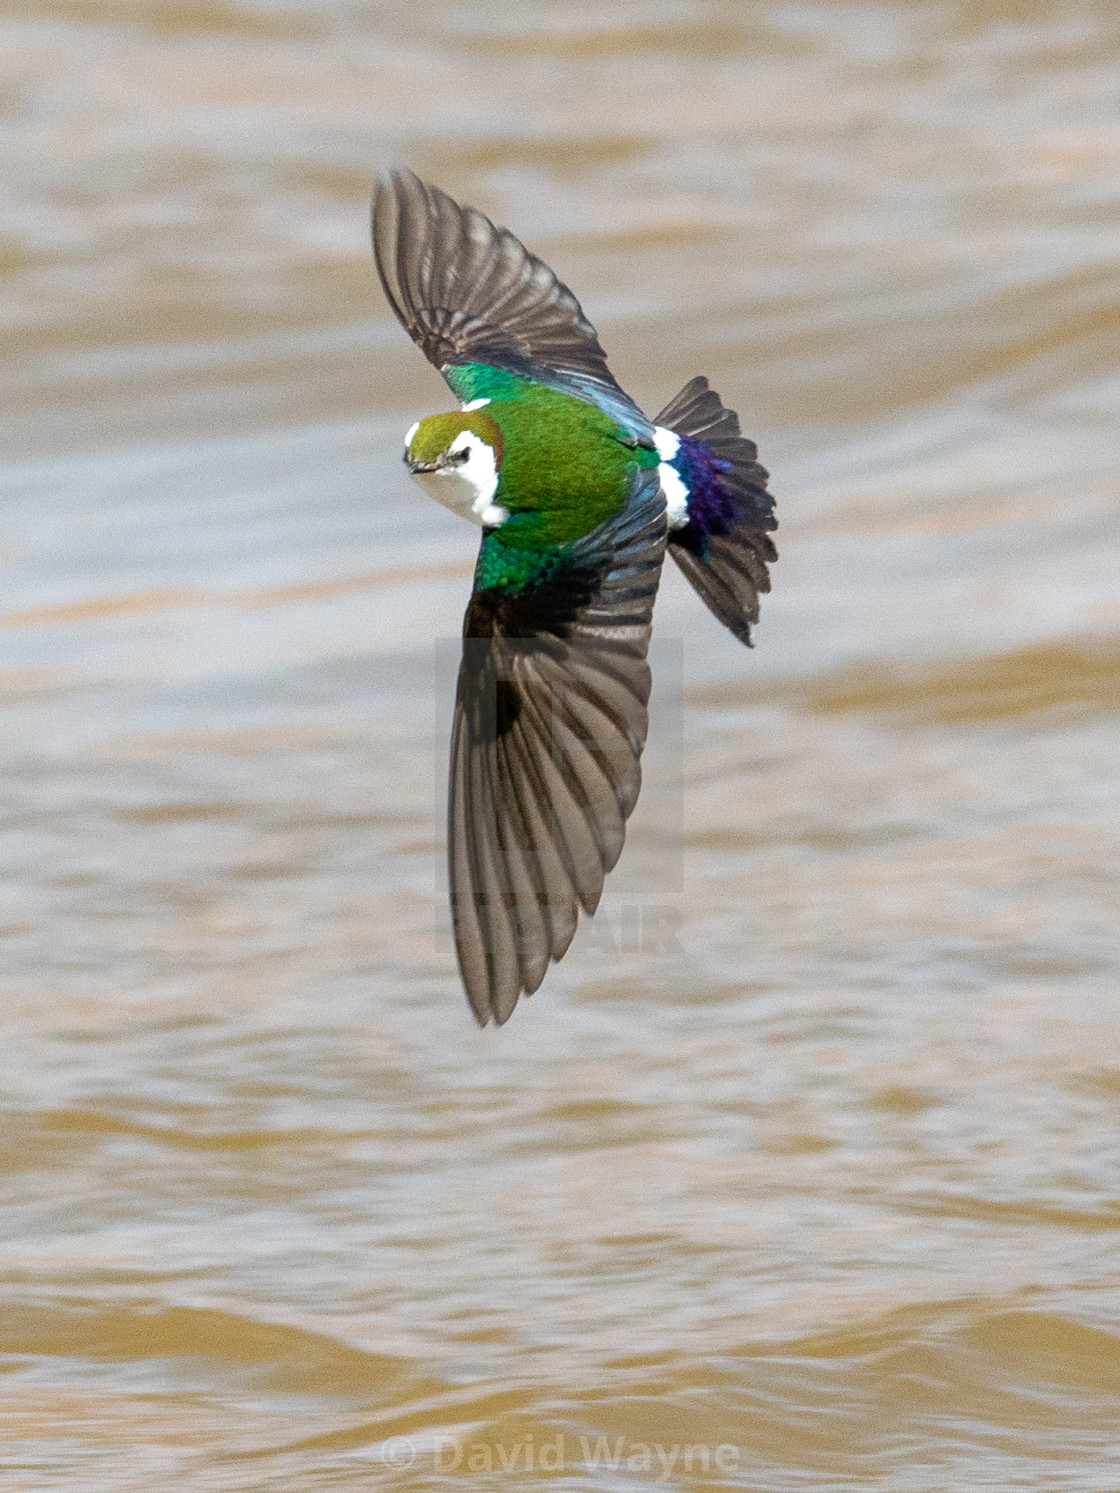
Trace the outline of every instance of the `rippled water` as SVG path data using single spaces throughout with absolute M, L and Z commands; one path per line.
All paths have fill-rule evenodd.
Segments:
M 15 1489 L 150 1490 L 495 1487 L 886 1490 L 1120 1489 L 1120 1018 L 1120 625 L 1115 261 L 1120 200 L 1120 16 L 1093 0 L 766 4 L 668 0 L 390 5 L 339 0 L 18 0 L 0 17 L 0 291 L 2 882 L 0 1480 Z M 371 174 L 396 160 L 510 223 L 570 281 L 596 321 L 620 379 L 650 408 L 705 371 L 757 436 L 780 498 L 782 556 L 752 654 L 721 633 L 673 574 L 660 597 L 649 782 L 603 912 L 506 1028 L 476 1031 L 455 978 L 440 885 L 442 790 L 454 649 L 475 537 L 406 482 L 400 433 L 449 396 L 387 314 L 369 263 L 366 215 Z

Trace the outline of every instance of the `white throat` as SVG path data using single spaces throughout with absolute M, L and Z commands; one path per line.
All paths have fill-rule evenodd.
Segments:
M 472 431 L 464 430 L 455 437 L 448 449 L 451 454 L 467 451 L 467 460 L 438 471 L 413 473 L 414 477 L 436 501 L 471 521 L 487 527 L 496 527 L 508 518 L 508 510 L 492 502 L 499 482 L 494 449 Z

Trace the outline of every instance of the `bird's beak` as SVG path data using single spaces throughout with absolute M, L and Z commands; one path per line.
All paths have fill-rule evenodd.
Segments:
M 415 475 L 419 473 L 425 473 L 437 471 L 439 468 L 438 463 L 430 462 L 426 462 L 410 459 L 407 450 L 403 459 L 411 475 Z

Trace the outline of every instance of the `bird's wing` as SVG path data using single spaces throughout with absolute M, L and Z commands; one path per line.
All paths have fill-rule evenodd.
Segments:
M 652 425 L 611 375 L 596 333 L 574 296 L 541 260 L 531 253 L 507 230 L 498 228 L 479 211 L 461 205 L 404 169 L 387 172 L 378 182 L 373 201 L 372 230 L 375 261 L 387 297 L 401 323 L 460 398 L 472 398 L 476 392 L 463 365 L 480 364 L 525 376 L 600 407 L 644 444 L 652 441 Z
M 627 819 L 638 797 L 650 685 L 647 657 L 652 612 L 665 548 L 665 503 L 655 470 L 638 472 L 630 499 L 621 512 L 564 550 L 545 577 L 516 593 L 476 590 L 467 611 L 451 748 L 448 843 L 451 908 L 459 966 L 478 1022 L 506 1021 L 522 992 L 536 991 L 551 961 L 560 959 L 572 941 L 581 907 L 590 916 L 598 905 L 604 879 L 622 852 Z

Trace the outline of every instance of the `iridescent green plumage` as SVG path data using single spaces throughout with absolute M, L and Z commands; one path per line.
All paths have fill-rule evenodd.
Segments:
M 408 466 L 438 501 L 484 526 L 473 592 L 467 609 L 452 742 L 448 822 L 449 874 L 456 949 L 466 991 L 479 1022 L 505 1021 L 522 993 L 532 993 L 572 941 L 580 910 L 591 915 L 624 842 L 626 820 L 638 796 L 650 684 L 647 656 L 652 611 L 667 540 L 665 483 L 684 494 L 658 443 L 676 444 L 707 478 L 714 516 L 733 511 L 740 528 L 712 530 L 723 549 L 698 588 L 731 626 L 765 580 L 765 553 L 716 470 L 733 473 L 735 484 L 766 479 L 705 380 L 694 380 L 674 430 L 657 430 L 612 376 L 593 328 L 570 291 L 509 232 L 405 172 L 393 172 L 377 188 L 373 221 L 374 253 L 383 287 L 399 319 L 464 404 L 463 410 L 419 422 L 409 436 Z M 693 429 L 716 430 L 727 458 L 691 439 Z
M 552 566 L 569 545 L 618 513 L 631 496 L 641 473 L 657 468 L 660 459 L 652 445 L 637 442 L 619 422 L 593 405 L 527 378 L 468 365 L 465 378 L 454 380 L 468 390 L 485 386 L 495 391 L 483 407 L 430 416 L 418 424 L 407 454 L 415 462 L 431 463 L 464 430 L 476 434 L 495 451 L 498 479 L 492 501 L 507 512 L 500 526 L 489 528 L 483 538 L 475 580 L 476 589 L 526 586 Z
M 527 379 L 511 377 L 503 381 L 502 393 L 482 411 L 498 425 L 504 442 L 495 501 L 510 513 L 505 523 L 484 534 L 475 581 L 476 589 L 523 585 L 549 567 L 560 550 L 618 513 L 632 494 L 639 473 L 658 467 L 656 450 L 636 443 L 617 422 L 593 406 Z

